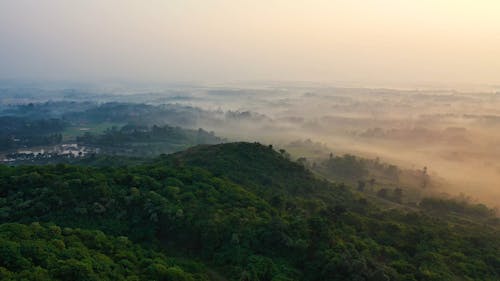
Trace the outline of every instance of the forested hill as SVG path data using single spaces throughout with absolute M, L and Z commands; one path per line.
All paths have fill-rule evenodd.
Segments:
M 307 169 L 302 165 L 289 160 L 286 154 L 275 151 L 272 146 L 267 146 L 257 143 L 234 142 L 226 144 L 197 146 L 175 154 L 162 157 L 169 163 L 173 164 L 199 167 L 207 170 L 216 176 L 227 178 L 248 188 L 265 198 L 294 196 L 304 198 L 313 198 L 320 194 L 342 201 L 352 198 L 351 194 L 342 186 L 335 186 L 325 181 L 319 180 Z
M 275 152 L 271 147 L 253 143 L 232 143 L 198 147 L 131 166 L 112 166 L 102 167 L 67 165 L 0 167 L 0 280 L 119 280 L 124 276 L 130 280 L 241 280 L 246 281 L 289 280 L 321 281 L 327 280 L 500 280 L 500 239 L 498 224 L 456 221 L 428 216 L 424 213 L 381 209 L 346 187 L 320 180 L 302 166 L 287 159 L 286 153 Z

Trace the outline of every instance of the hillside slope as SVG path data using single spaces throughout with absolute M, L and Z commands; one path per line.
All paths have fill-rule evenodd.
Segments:
M 202 263 L 229 280 L 305 280 L 309 281 L 336 280 L 498 280 L 500 276 L 500 239 L 498 225 L 467 224 L 430 217 L 423 213 L 380 209 L 344 186 L 332 184 L 316 178 L 309 171 L 266 146 L 254 143 L 232 143 L 209 146 L 200 146 L 176 154 L 163 156 L 151 162 L 132 166 L 94 167 L 63 165 L 6 167 L 0 165 L 0 223 L 14 223 L 51 222 L 59 226 L 103 231 L 106 235 L 125 236 L 146 249 L 152 249 L 185 259 Z M 216 274 L 205 274 L 203 278 L 215 278 Z M 167 278 L 163 280 L 191 280 Z
M 288 160 L 286 156 L 275 151 L 271 146 L 267 146 L 257 143 L 236 142 L 216 145 L 202 145 L 191 148 L 184 151 L 162 157 L 159 161 L 171 165 L 197 167 L 207 170 L 216 176 L 226 178 L 243 186 L 262 198 L 271 199 L 292 197 L 306 199 L 316 199 L 320 197 L 331 204 L 352 203 L 353 198 L 351 193 L 342 185 L 336 185 L 317 178 L 307 169 L 302 165 Z

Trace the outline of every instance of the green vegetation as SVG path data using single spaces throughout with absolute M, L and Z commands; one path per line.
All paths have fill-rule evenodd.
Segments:
M 341 156 L 334 156 L 331 154 L 327 159 L 319 160 L 317 165 L 316 163 L 312 169 L 327 177 L 334 180 L 347 182 L 353 185 L 360 180 L 363 180 L 367 182 L 374 181 L 382 183 L 385 185 L 397 185 L 401 184 L 421 187 L 422 176 L 414 171 L 410 171 L 412 175 L 408 175 L 409 171 L 404 171 L 394 165 L 381 162 L 378 158 L 374 159 L 369 159 L 355 156 L 350 154 L 346 154 Z
M 103 134 L 97 135 L 87 133 L 76 138 L 76 142 L 84 146 L 98 147 L 102 154 L 137 156 L 149 156 L 158 155 L 164 153 L 170 153 L 184 149 L 197 144 L 214 144 L 222 142 L 222 139 L 215 136 L 213 132 L 210 133 L 202 129 L 194 130 L 184 129 L 179 127 L 163 126 L 142 126 L 129 124 L 119 129 L 115 127 L 105 130 Z
M 111 102 L 89 107 L 81 111 L 66 112 L 62 117 L 66 120 L 71 120 L 72 123 L 79 124 L 91 124 L 114 123 L 119 123 L 126 124 L 130 123 L 142 125 L 164 124 L 166 122 L 177 126 L 190 127 L 195 126 L 197 119 L 207 117 L 209 113 L 197 108 L 175 105 L 166 105 L 156 106 L 144 104 Z
M 444 214 L 454 213 L 464 215 L 481 218 L 495 217 L 495 211 L 487 207 L 486 205 L 478 203 L 474 204 L 469 202 L 465 199 L 461 199 L 427 198 L 423 198 L 420 203 L 420 207 L 428 211 Z
M 334 184 L 318 179 L 301 164 L 289 161 L 286 154 L 256 143 L 231 143 L 209 146 L 199 146 L 171 155 L 162 156 L 152 161 L 128 166 L 115 165 L 102 167 L 64 164 L 41 166 L 0 167 L 0 236 L 2 248 L 0 255 L 7 255 L 11 260 L 0 259 L 0 273 L 20 281 L 27 272 L 61 280 L 117 280 L 121 276 L 135 275 L 137 280 L 242 280 L 246 281 L 285 280 L 321 281 L 326 280 L 500 280 L 500 241 L 498 222 L 478 223 L 450 218 L 430 216 L 425 212 L 418 212 L 380 208 L 342 184 Z M 40 245 L 42 240 L 49 248 L 50 258 L 37 260 L 31 252 L 22 250 L 30 245 Z M 122 247 L 127 253 L 127 263 L 114 247 Z M 64 275 L 77 272 L 82 279 Z M 45 235 L 53 229 L 60 229 L 55 234 Z M 73 245 L 81 249 L 69 250 Z M 130 241 L 121 245 L 122 240 Z
M 365 160 L 349 154 L 341 156 L 336 156 L 330 155 L 329 159 L 325 160 L 322 164 L 322 168 L 328 173 L 335 177 L 343 180 L 347 180 L 364 179 L 368 174 L 368 169 L 367 164 Z
M 65 127 L 66 123 L 58 119 L 40 119 L 34 120 L 20 117 L 0 116 L 0 151 L 27 147 L 59 144 L 62 140 L 62 131 Z
M 104 123 L 93 123 L 75 124 L 66 128 L 63 132 L 63 140 L 68 141 L 74 141 L 77 137 L 81 136 L 86 133 L 97 134 L 102 134 L 107 130 L 114 127 L 121 127 L 126 124 L 120 123 L 102 122 Z
M 107 155 L 120 155 L 132 157 L 155 157 L 164 153 L 170 153 L 183 150 L 194 145 L 222 143 L 222 139 L 202 129 L 187 129 L 193 128 L 199 118 L 213 118 L 213 113 L 200 110 L 196 108 L 173 105 L 153 106 L 144 104 L 122 103 L 106 103 L 102 104 L 69 102 L 46 102 L 46 103 L 12 106 L 0 112 L 0 161 L 18 165 L 25 164 L 73 163 L 80 158 L 94 154 Z M 174 125 L 165 125 L 167 122 Z
M 110 280 L 172 280 L 181 281 L 208 280 L 207 271 L 202 265 L 192 262 L 168 257 L 163 254 L 151 249 L 147 249 L 134 244 L 125 237 L 110 237 L 99 231 L 94 231 L 61 227 L 54 225 L 44 225 L 35 222 L 28 225 L 13 223 L 0 224 L 0 280 L 69 280 L 73 281 Z

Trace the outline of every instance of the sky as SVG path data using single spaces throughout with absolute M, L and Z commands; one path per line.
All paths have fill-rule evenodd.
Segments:
M 0 79 L 49 79 L 88 80 L 129 79 L 139 81 L 202 81 L 215 82 L 260 80 L 333 82 L 340 81 L 354 81 L 372 83 L 455 82 L 500 85 L 500 0 L 264 0 L 37 0 L 0 0 Z

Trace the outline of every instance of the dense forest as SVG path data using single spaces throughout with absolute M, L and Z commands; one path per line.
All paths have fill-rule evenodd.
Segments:
M 0 281 L 462 281 L 500 281 L 500 0 L 480 1 L 334 1 L 286 1 L 74 0 L 15 1 L 0 0 Z
M 459 216 L 438 216 L 430 209 L 436 202 L 426 202 L 423 209 L 381 208 L 368 198 L 340 183 L 336 184 L 320 179 L 301 164 L 288 160 L 286 153 L 276 152 L 272 147 L 254 143 L 228 143 L 226 144 L 198 146 L 184 151 L 143 162 L 111 161 L 101 166 L 91 164 L 0 167 L 0 272 L 3 280 L 114 280 L 118 279 L 137 280 L 361 280 L 498 280 L 500 276 L 500 222 L 495 217 L 475 221 Z M 445 204 L 439 203 L 440 211 L 449 207 Z
M 66 227 L 62 228 L 52 224 L 41 224 L 37 222 L 29 224 L 7 223 L 0 225 L 0 250 L 2 259 L 0 261 L 0 280 L 7 280 L 208 280 L 207 271 L 202 265 L 194 262 L 170 257 L 153 249 L 142 247 L 133 243 L 125 236 L 115 237 L 107 236 L 102 231 L 77 229 Z

